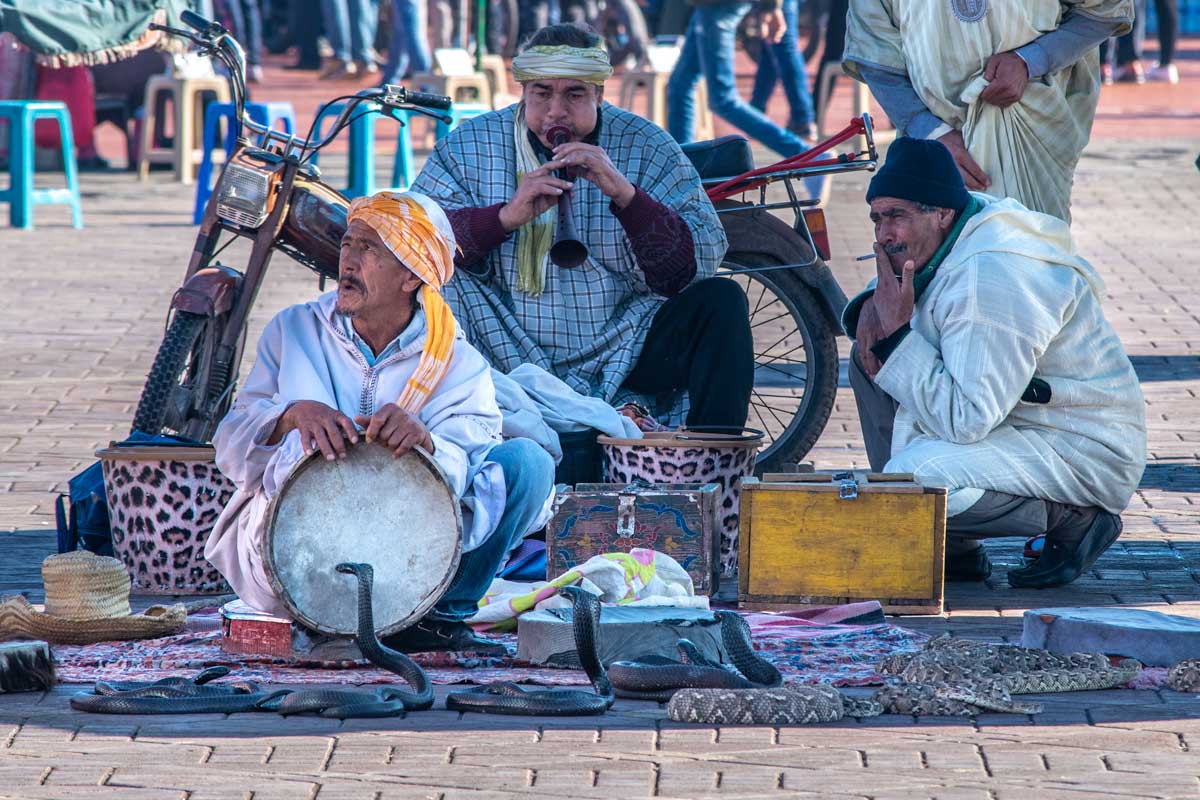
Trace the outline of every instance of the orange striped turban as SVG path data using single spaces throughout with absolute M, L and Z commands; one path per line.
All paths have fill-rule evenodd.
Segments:
M 426 318 L 427 336 L 417 368 L 397 401 L 397 405 L 414 414 L 425 404 L 448 370 L 457 327 L 452 312 L 439 292 L 453 274 L 455 243 L 453 231 L 443 210 L 427 196 L 410 192 L 401 193 L 384 191 L 371 196 L 356 198 L 349 207 L 347 222 L 361 221 L 375 230 L 389 250 L 425 284 L 421 289 L 421 299 Z

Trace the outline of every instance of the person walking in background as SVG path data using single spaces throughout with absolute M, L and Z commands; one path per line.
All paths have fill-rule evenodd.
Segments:
M 780 40 L 773 44 L 764 44 L 761 50 L 750 102 L 751 106 L 764 112 L 777 82 L 782 81 L 790 112 L 788 126 L 790 131 L 807 140 L 815 139 L 817 133 L 815 121 L 813 100 L 808 89 L 804 61 L 800 52 L 798 37 L 798 29 L 801 0 L 782 0 L 782 7 L 786 28 Z
M 334 52 L 334 62 L 319 76 L 324 80 L 342 80 L 364 74 L 370 75 L 378 72 L 373 47 L 377 23 L 378 8 L 373 0 L 321 0 L 326 35 Z
M 431 66 L 431 58 L 428 46 L 426 14 L 426 4 L 421 0 L 391 0 L 391 35 L 388 46 L 388 58 L 384 73 L 383 84 L 395 84 L 407 79 L 414 74 L 428 72 Z
M 693 140 L 695 127 L 694 87 L 702 76 L 706 82 L 709 108 L 716 114 L 771 149 L 787 157 L 803 152 L 809 147 L 801 137 L 777 125 L 738 95 L 734 69 L 737 30 L 742 20 L 754 7 L 751 2 L 694 0 L 695 9 L 691 18 L 682 51 L 668 82 L 667 97 L 669 133 L 682 144 Z M 764 42 L 779 43 L 786 28 L 786 22 L 778 0 L 760 0 L 759 7 Z
M 288 0 L 288 29 L 296 48 L 297 60 L 292 64 L 285 66 L 285 69 L 298 70 L 316 70 L 320 68 L 320 56 L 318 43 L 322 22 L 318 0 Z
M 1020 3 L 998 3 L 991 0 L 952 0 L 934 5 L 924 0 L 850 0 L 843 69 L 854 78 L 866 82 L 902 136 L 939 140 L 950 150 L 968 189 L 1015 199 L 1028 208 L 1069 220 L 1071 191 L 1076 164 L 1090 136 L 1099 96 L 1098 44 L 1110 36 L 1128 31 L 1133 21 L 1133 0 L 1030 0 Z
M 261 83 L 263 74 L 262 65 L 263 45 L 262 18 L 258 0 L 221 0 L 218 5 L 218 10 L 228 17 L 234 37 L 245 49 L 247 66 L 247 81 L 251 83 Z
M 1120 36 L 1104 40 L 1100 46 L 1101 78 L 1105 85 L 1111 84 L 1115 81 L 1141 84 L 1147 80 L 1142 62 L 1142 53 L 1145 31 L 1146 0 L 1133 0 L 1134 7 L 1132 28 Z
M 1147 80 L 1176 84 L 1179 80 L 1178 71 L 1173 61 L 1178 38 L 1179 26 L 1179 0 L 1155 0 L 1154 4 L 1156 15 L 1157 34 L 1160 50 L 1158 61 L 1147 73 Z

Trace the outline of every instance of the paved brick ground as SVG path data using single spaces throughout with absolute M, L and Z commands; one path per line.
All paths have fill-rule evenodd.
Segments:
M 891 798 L 1194 797 L 1200 794 L 1200 699 L 1170 692 L 1096 692 L 1047 698 L 1047 713 L 1030 718 L 988 714 L 972 720 L 884 718 L 817 728 L 708 729 L 674 725 L 652 704 L 623 701 L 599 720 L 464 719 L 443 710 L 392 721 L 346 722 L 268 717 L 102 718 L 73 714 L 66 705 L 71 686 L 45 694 L 0 696 L 0 798 L 337 798 L 562 796 L 757 797 L 779 795 Z M 1157 127 L 1155 110 L 1141 106 L 1128 134 L 1105 117 L 1078 170 L 1075 232 L 1081 249 L 1108 281 L 1107 310 L 1142 376 L 1150 428 L 1151 464 L 1126 516 L 1126 535 L 1091 573 L 1066 590 L 1013 592 L 1002 573 L 1018 561 L 1018 542 L 989 544 L 998 573 L 983 586 L 949 586 L 946 616 L 899 621 L 915 628 L 991 638 L 1018 637 L 1023 609 L 1051 605 L 1126 605 L 1200 616 L 1200 527 L 1194 506 L 1200 496 L 1200 302 L 1194 286 L 1194 210 L 1200 206 L 1200 176 L 1192 165 L 1200 145 L 1195 128 Z M 52 494 L 106 442 L 123 436 L 162 329 L 164 313 L 190 248 L 190 192 L 159 177 L 143 185 L 122 174 L 84 176 L 86 231 L 71 231 L 60 209 L 39 209 L 37 232 L 0 231 L 11 299 L 0 319 L 0 590 L 39 593 L 38 562 L 52 547 Z M 848 290 L 863 284 L 868 271 L 847 258 L 870 250 L 861 176 L 836 184 L 829 207 L 836 273 Z M 865 464 L 852 397 L 843 386 L 828 428 L 811 456 L 823 467 Z M 272 311 L 316 293 L 311 274 L 280 257 L 259 303 L 254 335 Z M 1110 96 L 1160 103 L 1162 87 L 1118 87 Z M 1195 120 L 1195 81 L 1171 91 L 1191 100 L 1176 116 Z

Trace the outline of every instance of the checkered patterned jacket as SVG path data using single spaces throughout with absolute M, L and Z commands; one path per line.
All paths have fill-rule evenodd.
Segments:
M 565 270 L 549 265 L 543 294 L 537 297 L 517 292 L 516 233 L 488 255 L 484 277 L 459 271 L 443 292 L 467 338 L 499 370 L 506 373 L 522 363 L 532 363 L 556 375 L 578 392 L 611 402 L 636 363 L 655 312 L 666 299 L 650 291 L 622 226 L 609 210 L 609 201 L 594 184 L 580 180 L 574 189 L 572 202 L 578 233 L 590 250 L 589 260 L 577 269 Z M 724 231 L 692 165 L 669 134 L 642 117 L 605 103 L 598 143 L 625 176 L 654 199 L 679 213 L 690 229 L 696 252 L 696 280 L 712 277 L 727 247 Z M 435 199 L 448 211 L 466 207 L 484 207 L 510 200 L 516 188 L 514 106 L 468 120 L 438 144 L 412 188 Z

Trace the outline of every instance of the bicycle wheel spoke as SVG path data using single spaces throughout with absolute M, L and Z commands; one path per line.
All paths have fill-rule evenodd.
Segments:
M 755 363 L 773 363 L 784 359 L 790 354 L 798 350 L 804 349 L 803 343 L 802 343 L 779 355 L 771 355 L 768 353 L 755 353 L 756 360 L 758 357 L 768 358 L 768 361 Z M 806 361 L 793 361 L 789 363 L 806 363 Z
M 764 402 L 755 405 L 767 408 L 768 411 L 770 411 L 772 416 L 784 431 L 789 426 L 781 420 L 775 412 L 775 408 Z M 754 395 L 757 397 L 762 397 L 757 391 L 753 391 Z
M 752 322 L 751 327 L 752 329 L 775 321 L 782 318 L 791 316 L 790 311 L 785 308 L 783 312 L 769 319 L 758 322 Z
M 765 370 L 769 370 L 789 378 L 795 378 L 796 376 L 791 372 L 772 365 L 768 363 L 761 364 L 756 364 L 756 369 L 760 367 Z M 791 362 L 798 365 L 805 362 Z M 807 381 L 807 377 L 805 376 L 804 380 Z

